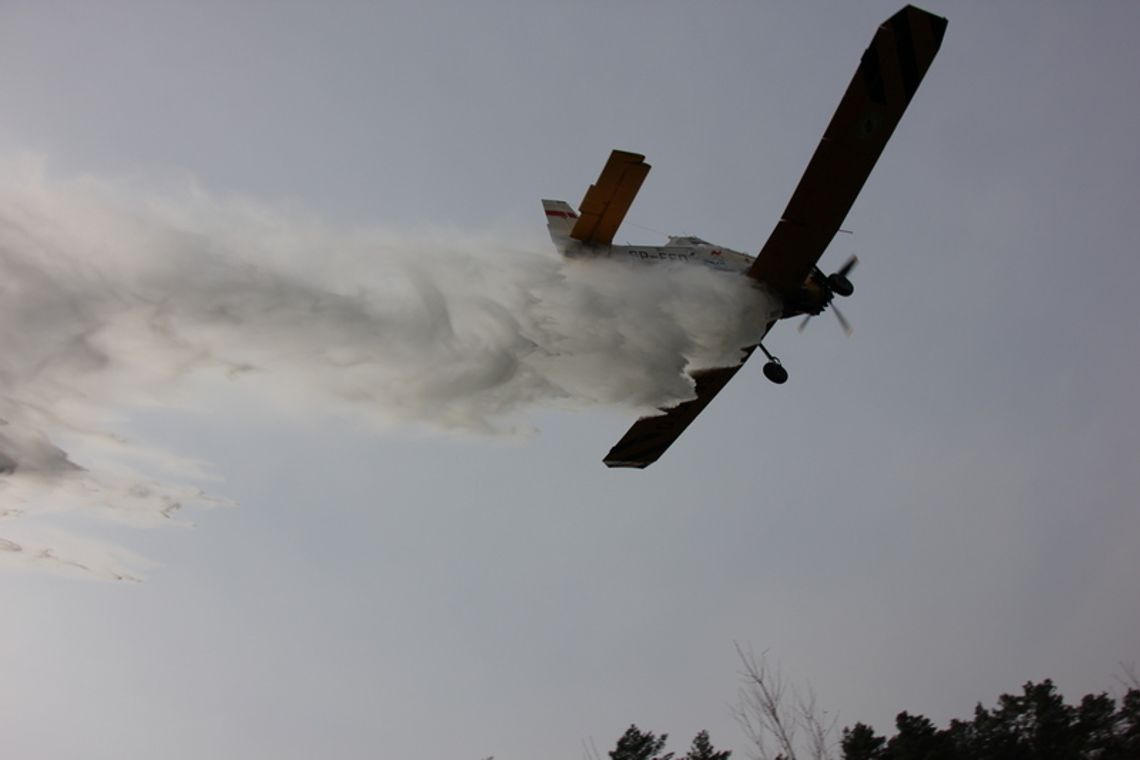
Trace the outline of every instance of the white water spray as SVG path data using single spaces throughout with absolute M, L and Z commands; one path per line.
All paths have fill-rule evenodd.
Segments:
M 204 404 L 193 392 L 199 380 L 254 385 L 261 400 L 313 415 L 347 410 L 369 424 L 396 422 L 491 433 L 511 433 L 533 405 L 621 405 L 639 413 L 684 399 L 692 393 L 686 370 L 736 362 L 741 347 L 755 341 L 773 306 L 742 278 L 693 267 L 644 266 L 607 261 L 564 261 L 543 246 L 525 250 L 491 238 L 401 234 L 383 230 L 342 230 L 243 200 L 221 200 L 194 189 L 158 196 L 90 178 L 59 180 L 46 177 L 40 161 L 23 159 L 4 163 L 0 200 L 0 561 L 79 567 L 104 577 L 125 577 L 117 562 L 78 540 L 66 556 L 58 535 L 50 542 L 14 537 L 21 521 L 49 511 L 82 509 L 143 525 L 173 519 L 181 505 L 221 503 L 192 486 L 209 468 L 116 436 L 115 415 L 138 405 Z

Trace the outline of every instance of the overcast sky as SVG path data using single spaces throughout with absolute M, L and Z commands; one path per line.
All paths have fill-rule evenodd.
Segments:
M 901 709 L 944 723 L 1032 679 L 1053 678 L 1070 697 L 1111 688 L 1120 663 L 1140 660 L 1140 510 L 1136 208 L 1140 208 L 1135 3 L 954 3 L 928 7 L 950 19 L 943 47 L 844 226 L 822 263 L 826 270 L 859 253 L 850 339 L 824 314 L 802 336 L 784 322 L 767 339 L 792 376 L 776 388 L 750 363 L 659 463 L 644 471 L 608 471 L 599 460 L 636 417 L 637 389 L 655 384 L 626 354 L 597 361 L 593 375 L 526 370 L 507 396 L 446 377 L 420 321 L 394 323 L 395 369 L 361 391 L 358 376 L 300 367 L 282 335 L 310 348 L 371 325 L 353 311 L 352 289 L 384 294 L 389 263 L 417 260 L 440 298 L 530 291 L 583 318 L 557 337 L 660 322 L 659 302 L 701 305 L 728 295 L 702 280 L 700 295 L 641 289 L 616 311 L 596 314 L 572 275 L 563 303 L 539 198 L 579 199 L 613 147 L 643 152 L 654 167 L 617 238 L 651 244 L 684 232 L 755 254 L 771 231 L 875 29 L 899 3 L 521 3 L 5 3 L 0 10 L 0 155 L 5 275 L 1 411 L 53 410 L 78 435 L 39 446 L 46 481 L 97 454 L 78 419 L 140 446 L 124 454 L 160 488 L 202 488 L 221 508 L 185 507 L 173 521 L 141 508 L 166 492 L 120 493 L 110 473 L 99 500 L 12 487 L 0 493 L 0 539 L 55 554 L 0 551 L 0 728 L 8 755 L 33 758 L 579 758 L 591 737 L 606 750 L 629 723 L 672 735 L 679 750 L 703 727 L 719 747 L 746 749 L 729 709 L 738 687 L 734 640 L 765 651 L 847 725 L 862 720 L 885 732 Z M 201 357 L 186 346 L 109 367 L 64 363 L 48 384 L 18 381 L 33 355 L 65 355 L 52 341 L 125 302 L 169 291 L 170 321 L 197 320 L 189 336 L 227 361 L 183 384 L 164 373 Z M 266 322 L 241 322 L 270 290 L 311 320 L 265 306 Z M 503 322 L 551 316 L 524 300 Z M 135 334 L 118 322 L 112 346 L 127 356 Z M 219 331 L 228 318 L 269 332 Z M 552 393 L 549 379 L 578 383 L 571 394 Z M 47 278 L 14 278 L 17 262 Z M 231 294 L 205 310 L 198 294 Z

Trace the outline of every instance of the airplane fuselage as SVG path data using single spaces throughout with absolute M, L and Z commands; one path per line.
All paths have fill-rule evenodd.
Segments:
M 581 243 L 571 240 L 559 248 L 566 258 L 607 258 L 653 264 L 660 263 L 698 264 L 720 271 L 747 275 L 755 257 L 722 246 L 718 246 L 694 237 L 671 237 L 668 244 L 663 246 L 605 245 Z M 819 314 L 831 299 L 814 271 L 796 292 L 768 293 L 781 301 L 780 319 L 806 314 Z
M 736 363 L 691 371 L 693 397 L 640 418 L 604 458 L 606 466 L 644 468 L 658 459 L 734 375 L 756 348 L 768 358 L 762 372 L 772 383 L 783 384 L 789 377 L 781 362 L 761 342 L 777 319 L 806 314 L 810 317 L 830 307 L 846 332 L 851 326 L 833 304 L 834 296 L 850 297 L 855 289 L 848 276 L 859 259 L 853 256 L 837 270 L 825 275 L 818 263 L 833 240 L 938 51 L 947 27 L 946 19 L 908 4 L 879 26 L 782 215 L 756 257 L 719 247 L 695 237 L 671 237 L 665 246 L 613 246 L 614 237 L 651 167 L 640 153 L 614 149 L 594 184 L 590 185 L 577 209 L 563 201 L 542 199 L 550 235 L 558 249 L 568 258 L 609 258 L 651 263 L 691 263 L 747 276 L 757 289 L 778 299 L 779 307 L 754 345 L 747 347 Z
M 649 263 L 685 263 L 700 264 L 720 271 L 746 273 L 755 259 L 748 255 L 692 237 L 671 237 L 668 244 L 663 246 L 595 245 L 580 243 L 570 240 L 560 251 L 569 258 L 611 258 Z

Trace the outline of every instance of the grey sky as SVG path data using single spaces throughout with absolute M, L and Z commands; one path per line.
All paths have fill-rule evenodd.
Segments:
M 860 254 L 856 297 L 842 305 L 857 331 L 847 340 L 825 314 L 802 336 L 783 323 L 768 338 L 793 378 L 775 389 L 750 364 L 658 465 L 643 472 L 607 471 L 599 462 L 634 414 L 537 408 L 524 417 L 541 432 L 525 441 L 436 434 L 412 425 L 372 431 L 313 401 L 294 411 L 256 402 L 256 389 L 209 390 L 205 412 L 134 408 L 120 432 L 211 464 L 223 481 L 204 485 L 241 507 L 192 513 L 195 529 L 130 529 L 73 512 L 43 519 L 154 560 L 144 584 L 93 583 L 29 570 L 0 572 L 0 722 L 9 754 L 24 757 L 300 758 L 322 756 L 577 758 L 588 736 L 607 748 L 629 722 L 674 735 L 678 747 L 704 727 L 719 746 L 745 749 L 727 708 L 736 693 L 733 639 L 770 651 L 790 675 L 808 681 L 843 724 L 868 720 L 884 731 L 902 708 L 944 722 L 1029 680 L 1052 676 L 1069 695 L 1110 688 L 1117 663 L 1140 657 L 1138 447 L 1140 430 L 1135 209 L 1140 208 L 1135 3 L 1056 3 L 926 5 L 951 20 L 942 50 L 854 209 L 824 264 Z M 342 3 L 330 7 L 253 3 L 10 3 L 0 10 L 0 67 L 5 94 L 0 153 L 42 152 L 52 177 L 151 178 L 160 186 L 185 173 L 219 198 L 242 196 L 325 219 L 329 227 L 475 234 L 550 257 L 539 197 L 578 201 L 613 147 L 643 151 L 654 168 L 618 237 L 641 242 L 682 231 L 755 253 L 776 221 L 875 28 L 900 4 L 750 4 Z

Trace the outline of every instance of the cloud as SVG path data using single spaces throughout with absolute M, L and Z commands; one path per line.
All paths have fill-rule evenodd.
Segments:
M 209 403 L 197 390 L 203 381 L 249 387 L 266 403 L 313 415 L 346 410 L 369 424 L 414 423 L 440 429 L 505 434 L 525 427 L 525 411 L 535 405 L 619 405 L 643 412 L 691 395 L 686 369 L 735 362 L 741 347 L 755 341 L 773 305 L 744 279 L 695 267 L 646 266 L 606 260 L 565 262 L 547 245 L 520 247 L 489 236 L 335 228 L 302 213 L 207 194 L 192 184 L 159 192 L 131 182 L 50 178 L 37 158 L 4 160 L 0 190 L 0 494 L 8 517 L 51 509 L 97 509 L 108 517 L 146 524 L 171 519 L 182 505 L 218 502 L 187 483 L 208 474 L 208 467 L 116 436 L 115 415 L 140 405 Z

